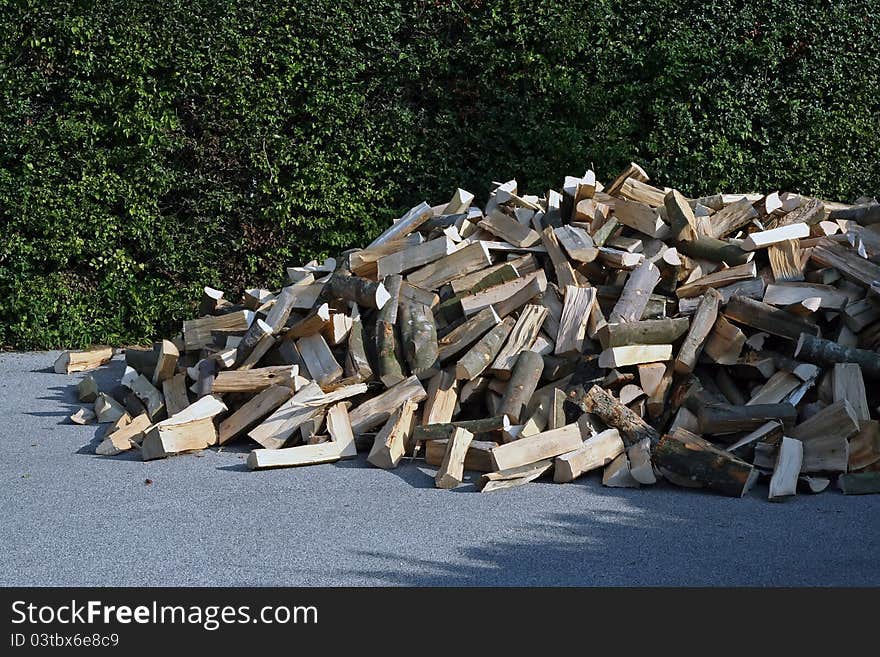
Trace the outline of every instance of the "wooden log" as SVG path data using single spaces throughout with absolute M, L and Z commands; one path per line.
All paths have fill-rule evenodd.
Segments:
M 497 356 L 512 330 L 516 322 L 513 318 L 507 317 L 499 324 L 493 328 L 481 338 L 461 357 L 456 365 L 456 378 L 461 379 L 472 380 L 481 375 Z
M 96 420 L 96 415 L 94 411 L 85 407 L 82 407 L 73 414 L 69 416 L 70 421 L 75 424 L 82 425 L 88 424 Z
M 151 421 L 156 422 L 164 418 L 166 413 L 164 396 L 144 375 L 140 375 L 131 382 L 130 389 L 142 403 Z
M 504 378 L 509 378 L 519 355 L 524 351 L 528 350 L 536 338 L 548 313 L 546 307 L 534 305 L 528 305 L 523 309 L 504 346 L 499 352 L 492 364 L 491 368 L 497 377 Z
M 661 189 L 647 184 L 635 178 L 631 177 L 625 180 L 621 186 L 619 193 L 621 197 L 631 200 L 648 204 L 655 208 L 663 205 L 667 190 Z
M 801 385 L 800 379 L 792 374 L 780 370 L 770 377 L 766 383 L 755 391 L 749 400 L 746 405 L 781 403 L 784 400 L 795 390 Z
M 184 346 L 186 351 L 196 351 L 212 344 L 213 340 L 212 331 L 238 331 L 243 332 L 247 331 L 255 316 L 254 312 L 250 310 L 241 310 L 214 316 L 207 316 L 183 321 Z
M 526 271 L 527 267 L 522 267 L 519 263 L 526 263 L 521 258 L 510 262 L 500 263 L 453 280 L 449 285 L 455 295 L 470 295 L 497 285 L 514 280 L 535 270 L 533 266 L 530 271 Z M 534 256 L 526 254 L 525 258 L 531 258 L 534 262 Z
M 598 259 L 606 266 L 614 269 L 629 270 L 635 269 L 645 261 L 644 255 L 640 253 L 634 253 L 618 249 L 611 248 L 607 246 L 603 246 L 599 248 Z
M 804 445 L 802 472 L 846 472 L 848 461 L 848 438 L 858 432 L 859 428 L 858 418 L 853 408 L 847 400 L 842 400 L 825 407 L 790 430 L 790 437 L 799 439 Z
M 447 442 L 446 449 L 443 460 L 435 477 L 435 487 L 443 489 L 455 488 L 462 483 L 466 455 L 473 438 L 473 434 L 462 428 L 457 428 Z
M 129 423 L 109 433 L 96 448 L 95 454 L 105 456 L 111 456 L 120 454 L 142 444 L 145 432 L 152 424 L 147 414 L 141 414 L 132 419 Z
M 651 484 L 656 482 L 650 459 L 651 446 L 660 438 L 657 431 L 631 410 L 612 397 L 609 393 L 594 384 L 581 400 L 584 410 L 595 415 L 610 427 L 618 430 L 626 448 L 632 475 L 640 483 Z
M 412 429 L 413 415 L 418 403 L 412 399 L 406 399 L 390 416 L 382 428 L 376 435 L 367 459 L 374 466 L 385 469 L 393 469 L 398 465 L 405 452 L 406 443 Z
M 417 377 L 413 376 L 357 406 L 350 414 L 352 428 L 355 434 L 365 433 L 386 421 L 395 409 L 399 409 L 407 399 L 411 399 L 415 402 L 422 402 L 426 397 L 426 392 Z
M 766 225 L 771 228 L 798 223 L 803 223 L 810 226 L 814 225 L 820 222 L 825 215 L 825 207 L 821 200 L 813 198 L 814 199 L 807 199 L 802 205 L 789 211 L 784 215 L 777 218 L 773 225 Z
M 717 271 L 680 286 L 676 291 L 676 295 L 681 298 L 701 296 L 709 289 L 724 287 L 738 281 L 755 278 L 757 271 L 755 262 L 745 264 Z
M 767 285 L 763 298 L 763 303 L 779 306 L 788 306 L 812 298 L 820 298 L 820 309 L 840 311 L 844 309 L 849 302 L 848 297 L 832 286 L 811 283 L 787 282 Z
M 738 296 L 734 296 L 724 309 L 724 314 L 727 318 L 765 332 L 791 340 L 797 340 L 801 334 L 818 335 L 819 329 L 817 325 L 779 309 L 762 302 Z
M 783 437 L 781 441 L 774 470 L 770 482 L 768 500 L 773 501 L 780 501 L 785 498 L 796 494 L 797 486 L 803 460 L 803 443 L 795 438 Z
M 77 397 L 80 402 L 90 403 L 95 401 L 100 390 L 93 376 L 87 375 L 77 384 Z
M 737 244 L 704 235 L 700 235 L 692 241 L 678 241 L 675 246 L 679 252 L 689 257 L 717 262 L 722 262 L 732 267 L 750 262 L 755 253 L 745 251 Z
M 422 203 L 412 208 L 405 214 L 390 226 L 368 245 L 367 249 L 372 249 L 405 237 L 416 230 L 433 215 L 431 208 L 426 202 Z
M 737 327 L 726 319 L 723 315 L 718 315 L 711 331 L 706 341 L 703 352 L 711 361 L 719 365 L 732 365 L 738 361 L 746 340 L 745 334 Z
M 582 445 L 582 437 L 580 427 L 576 422 L 557 429 L 544 432 L 496 447 L 492 452 L 492 459 L 495 470 L 505 470 L 530 464 L 576 450 Z
M 540 241 L 541 237 L 537 232 L 497 209 L 488 211 L 486 217 L 476 224 L 481 228 L 515 246 L 525 248 L 530 247 Z
M 759 404 L 740 406 L 725 404 L 703 404 L 691 409 L 698 417 L 700 432 L 706 434 L 723 434 L 755 430 L 771 420 L 781 421 L 786 428 L 792 427 L 797 417 L 797 411 L 791 403 L 777 403 L 775 404 Z
M 349 254 L 349 269 L 355 275 L 375 280 L 379 280 L 377 269 L 377 262 L 382 257 L 422 243 L 425 239 L 418 233 L 413 233 L 401 238 L 392 240 L 376 247 L 359 250 Z
M 536 389 L 544 367 L 543 359 L 539 354 L 529 351 L 521 351 L 517 357 L 505 392 L 502 398 L 500 414 L 508 416 L 513 423 L 519 423 L 525 409 Z
M 860 431 L 849 439 L 848 460 L 848 470 L 853 471 L 872 466 L 880 461 L 880 422 L 873 420 L 860 422 Z
M 554 229 L 554 233 L 559 244 L 563 247 L 570 258 L 579 262 L 588 263 L 596 259 L 598 255 L 598 247 L 596 247 L 591 237 L 585 230 L 569 225 L 565 225 Z
M 261 343 L 266 336 L 271 336 L 273 332 L 271 326 L 266 322 L 260 319 L 256 319 L 251 325 L 236 347 L 235 360 L 234 366 L 239 366 L 244 363 L 260 342 Z
M 670 235 L 670 227 L 663 221 L 657 209 L 645 204 L 621 198 L 615 201 L 614 210 L 614 215 L 619 223 L 629 227 L 651 237 L 662 239 Z
M 494 308 L 490 306 L 470 318 L 443 337 L 438 340 L 438 358 L 441 363 L 446 361 L 469 347 L 491 329 L 499 324 L 501 320 Z
M 538 478 L 548 471 L 553 465 L 553 459 L 545 459 L 538 462 L 519 467 L 501 471 L 488 472 L 481 476 L 478 487 L 481 493 L 485 493 L 517 487 L 528 483 Z
M 630 273 L 617 302 L 609 316 L 608 321 L 612 323 L 629 322 L 635 322 L 641 319 L 648 304 L 652 292 L 660 279 L 660 273 L 657 267 L 650 261 L 646 261 Z
M 630 178 L 640 182 L 646 182 L 650 179 L 642 167 L 635 163 L 631 162 L 618 176 L 609 186 L 605 191 L 609 196 L 616 196 L 619 192 L 626 180 Z
M 110 361 L 114 355 L 114 351 L 112 347 L 99 346 L 88 349 L 79 351 L 66 351 L 61 353 L 54 363 L 54 372 L 61 374 L 68 374 L 96 369 Z
M 343 371 L 342 366 L 337 362 L 325 340 L 319 333 L 309 336 L 303 337 L 296 341 L 297 349 L 307 364 L 311 375 L 321 386 L 327 385 L 341 378 Z
M 556 337 L 554 353 L 558 355 L 571 353 L 580 354 L 583 350 L 587 324 L 594 304 L 596 300 L 596 288 L 585 288 L 573 286 L 567 286 L 565 294 L 565 300 Z
M 624 452 L 625 448 L 618 431 L 614 429 L 608 429 L 598 434 L 587 438 L 580 447 L 575 450 L 556 457 L 554 463 L 554 482 L 559 483 L 567 483 L 590 471 L 606 466 L 613 461 L 616 457 Z
M 184 411 L 153 426 L 146 431 L 141 448 L 142 460 L 151 460 L 189 451 L 200 450 L 217 443 L 217 433 L 213 418 L 227 410 L 226 406 L 214 397 L 208 396 L 193 404 Z
M 458 400 L 458 386 L 453 371 L 449 369 L 440 371 L 431 378 L 428 385 L 427 394 L 422 419 L 423 424 L 447 423 L 451 422 L 455 412 Z
M 767 252 L 774 278 L 777 283 L 796 281 L 803 281 L 805 277 L 799 244 L 799 240 L 788 240 L 769 247 Z
M 615 323 L 608 323 L 597 333 L 603 348 L 625 346 L 633 344 L 666 344 L 673 343 L 688 331 L 691 322 L 686 318 L 675 318 L 671 319 L 649 320 Z
M 877 352 L 844 346 L 831 341 L 820 338 L 813 334 L 803 333 L 799 338 L 794 354 L 794 358 L 824 366 L 829 366 L 835 363 L 857 363 L 861 369 L 863 376 L 872 379 L 880 379 L 880 356 Z
M 553 228 L 547 227 L 542 231 L 541 236 L 542 243 L 546 249 L 554 268 L 557 284 L 562 289 L 570 285 L 577 285 L 577 281 L 572 267 L 562 250 L 557 236 Z
M 491 460 L 491 451 L 499 444 L 491 441 L 472 440 L 469 446 L 464 459 L 464 470 L 468 470 L 480 472 L 490 472 L 494 469 Z M 425 462 L 429 465 L 440 467 L 445 456 L 448 439 L 439 439 L 437 440 L 428 440 L 425 444 Z
M 859 365 L 855 363 L 835 363 L 832 370 L 833 376 L 833 390 L 832 397 L 834 402 L 847 400 L 852 407 L 860 424 L 871 419 L 863 376 Z
M 632 476 L 629 460 L 625 452 L 615 457 L 604 469 L 602 482 L 603 486 L 611 487 L 634 488 L 639 488 L 641 484 Z
M 463 428 L 474 434 L 475 438 L 487 440 L 494 438 L 501 432 L 511 427 L 510 419 L 503 415 L 486 418 L 442 423 L 428 424 L 423 423 L 415 428 L 412 434 L 412 441 L 418 442 L 448 439 L 457 428 Z
M 400 302 L 398 314 L 398 323 L 401 339 L 401 348 L 412 373 L 422 378 L 432 375 L 437 369 L 439 350 L 436 327 L 433 313 L 429 307 L 419 303 L 404 300 Z
M 222 291 L 205 285 L 200 302 L 198 311 L 200 316 L 212 314 L 224 305 L 223 304 L 228 302 L 223 299 L 224 292 Z
M 608 239 L 619 230 L 620 226 L 615 217 L 610 217 L 599 226 L 597 228 L 593 229 L 591 235 L 595 245 L 599 247 L 603 246 Z
M 373 370 L 366 351 L 366 339 L 363 324 L 355 303 L 352 307 L 352 327 L 349 333 L 347 348 L 343 369 L 345 378 L 357 382 L 365 382 L 373 378 Z
M 747 198 L 742 198 L 717 211 L 711 218 L 709 225 L 709 236 L 716 238 L 722 238 L 750 224 L 758 215 L 751 201 Z
M 857 251 L 843 246 L 826 237 L 819 240 L 810 252 L 810 259 L 822 267 L 832 267 L 847 279 L 866 287 L 870 287 L 874 281 L 880 280 L 880 266 L 860 256 Z
M 660 470 L 669 472 L 728 496 L 743 497 L 754 484 L 758 476 L 758 471 L 751 465 L 696 435 L 682 429 L 677 429 L 674 433 L 664 435 L 653 449 L 653 460 Z
M 796 223 L 768 230 L 750 233 L 741 243 L 741 248 L 746 251 L 752 251 L 791 240 L 809 237 L 810 230 L 808 225 L 803 223 Z
M 716 321 L 721 300 L 721 296 L 714 288 L 708 288 L 703 295 L 702 300 L 691 322 L 690 328 L 680 348 L 674 364 L 674 371 L 678 374 L 687 374 L 693 371 L 708 336 Z
M 503 318 L 527 304 L 547 290 L 547 280 L 543 270 L 539 270 L 527 276 L 528 282 L 526 285 L 514 293 L 507 299 L 499 302 L 494 308 L 500 318 Z
M 377 274 L 380 281 L 390 275 L 405 273 L 421 267 L 453 253 L 456 248 L 452 240 L 445 236 L 443 238 L 431 240 L 379 258 L 377 262 Z
M 599 356 L 599 367 L 610 368 L 622 367 L 644 363 L 651 363 L 670 360 L 672 356 L 672 344 L 664 345 L 632 345 L 608 348 L 602 351 Z
M 261 391 L 220 423 L 218 434 L 218 444 L 222 445 L 253 428 L 258 423 L 267 417 L 293 396 L 294 392 L 292 388 L 284 385 L 272 385 Z
M 483 242 L 475 242 L 451 254 L 433 262 L 407 275 L 407 281 L 412 285 L 428 290 L 435 290 L 454 279 L 485 268 L 491 264 L 491 257 L 488 249 Z
M 317 402 L 322 402 L 327 398 L 316 383 L 311 382 L 279 406 L 267 417 L 247 432 L 248 436 L 267 449 L 280 449 L 287 441 L 302 425 L 315 417 L 320 411 L 323 406 L 313 404 Z
M 356 303 L 360 306 L 368 308 L 381 309 L 391 299 L 391 295 L 383 283 L 369 280 L 361 277 L 349 275 L 338 271 L 333 274 L 327 284 L 327 292 L 334 297 Z
M 539 276 L 534 274 L 499 284 L 479 291 L 474 294 L 463 297 L 458 300 L 462 311 L 465 317 L 469 317 L 490 306 L 495 306 L 497 311 L 498 304 L 509 299 L 522 290 L 530 285 L 533 279 Z
M 159 344 L 157 359 L 157 363 L 152 376 L 152 383 L 154 386 L 159 384 L 175 375 L 179 356 L 179 351 L 175 345 L 170 340 L 162 340 Z
M 841 490 L 845 495 L 872 494 L 880 493 L 880 472 L 875 471 L 871 472 L 849 473 L 842 475 L 838 478 L 838 484 Z
M 697 227 L 697 221 L 691 208 L 684 196 L 676 190 L 672 190 L 664 196 L 663 203 L 671 229 L 672 238 L 677 241 L 692 241 L 700 234 Z
M 121 417 L 127 414 L 126 409 L 112 397 L 105 393 L 98 393 L 94 405 L 94 411 L 98 423 L 100 424 L 116 422 Z

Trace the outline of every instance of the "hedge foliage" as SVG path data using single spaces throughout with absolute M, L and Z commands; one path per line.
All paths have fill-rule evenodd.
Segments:
M 192 312 L 201 286 L 208 284 L 233 292 L 249 285 L 279 286 L 286 266 L 363 243 L 393 217 L 421 200 L 441 203 L 460 185 L 485 198 L 489 181 L 517 177 L 522 187 L 538 193 L 591 166 L 606 180 L 631 159 L 643 163 L 655 179 L 693 195 L 725 190 L 790 189 L 842 200 L 880 189 L 880 54 L 876 34 L 880 8 L 873 1 L 601 0 L 590 1 L 450 0 L 395 2 L 388 0 L 156 0 L 0 1 L 0 333 L 0 344 L 23 348 L 132 343 L 170 333 Z

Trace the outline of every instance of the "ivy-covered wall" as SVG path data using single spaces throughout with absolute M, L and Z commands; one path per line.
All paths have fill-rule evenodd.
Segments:
M 846 200 L 880 189 L 880 46 L 880 5 L 869 0 L 740 2 L 733 0 L 602 0 L 590 1 L 442 0 L 411 2 L 380 0 L 156 0 L 8 1 L 0 3 L 0 344 L 22 349 L 142 341 L 177 330 L 175 324 L 192 313 L 201 287 L 207 284 L 234 292 L 251 285 L 279 286 L 286 266 L 363 243 L 393 217 L 423 199 L 439 204 L 461 185 L 485 200 L 489 181 L 516 177 L 523 188 L 538 193 L 591 166 L 605 180 L 631 159 L 644 164 L 654 179 L 695 196 L 713 192 L 788 189 Z

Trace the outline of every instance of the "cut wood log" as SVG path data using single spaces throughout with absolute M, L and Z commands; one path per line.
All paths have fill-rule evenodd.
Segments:
M 460 306 L 465 317 L 469 317 L 490 306 L 495 306 L 509 299 L 525 288 L 527 288 L 538 275 L 534 274 L 497 285 L 481 290 L 475 294 L 464 297 L 459 300 Z
M 129 386 L 131 390 L 142 403 L 148 415 L 153 422 L 157 422 L 165 417 L 165 402 L 163 394 L 151 384 L 151 383 L 144 375 L 139 375 Z
M 238 436 L 247 432 L 272 413 L 293 396 L 294 392 L 292 388 L 282 385 L 273 385 L 266 388 L 253 397 L 220 423 L 218 434 L 218 444 L 223 445 Z
M 580 447 L 574 451 L 557 456 L 554 462 L 554 481 L 558 483 L 570 482 L 586 473 L 607 465 L 624 452 L 624 445 L 617 429 L 608 429 L 598 434 L 587 438 Z
M 217 443 L 217 431 L 212 418 L 227 410 L 226 405 L 212 397 L 205 397 L 178 414 L 154 425 L 146 431 L 141 448 L 141 457 L 146 461 L 190 451 L 197 451 Z
M 798 240 L 788 240 L 768 247 L 768 255 L 774 279 L 777 283 L 795 281 L 803 281 L 805 277 L 803 264 Z
M 456 248 L 452 240 L 444 236 L 443 238 L 431 240 L 382 257 L 377 262 L 377 274 L 380 280 L 384 279 L 388 276 L 394 274 L 401 274 L 411 271 L 447 256 L 454 252 Z
M 780 370 L 772 375 L 766 383 L 755 391 L 749 400 L 746 405 L 767 404 L 780 403 L 784 400 L 795 390 L 802 384 L 799 378 L 788 372 Z
M 547 289 L 547 280 L 543 270 L 539 270 L 527 276 L 528 284 L 512 294 L 508 299 L 499 302 L 494 308 L 500 318 L 503 318 L 512 313 L 518 310 L 544 293 Z
M 412 208 L 405 214 L 390 226 L 368 245 L 368 249 L 376 248 L 385 244 L 405 237 L 417 229 L 422 224 L 432 217 L 433 213 L 430 206 L 425 202 L 422 203 Z
M 653 449 L 653 461 L 662 472 L 666 471 L 726 495 L 734 497 L 743 497 L 757 481 L 758 472 L 752 465 L 715 446 L 702 438 L 683 429 L 677 429 L 674 433 L 664 435 Z
M 406 279 L 412 285 L 428 290 L 435 290 L 454 279 L 484 268 L 491 264 L 491 257 L 488 249 L 483 242 L 475 242 L 449 255 L 439 259 L 407 275 Z
M 709 224 L 709 236 L 716 238 L 722 238 L 750 224 L 758 215 L 751 201 L 747 198 L 741 198 L 720 210 L 711 217 Z
M 478 222 L 478 226 L 515 246 L 527 248 L 536 244 L 541 238 L 537 232 L 522 224 L 513 218 L 496 209 L 488 212 L 485 218 Z
M 556 337 L 554 353 L 558 355 L 571 353 L 579 354 L 583 351 L 587 325 L 593 306 L 596 300 L 596 288 L 583 288 L 569 285 L 566 289 L 564 304 Z
M 865 386 L 860 367 L 855 363 L 836 363 L 833 368 L 833 401 L 837 402 L 845 400 L 851 405 L 860 424 L 871 419 L 866 394 Z
M 570 225 L 566 225 L 554 229 L 554 233 L 559 244 L 563 247 L 570 258 L 579 262 L 588 263 L 596 259 L 599 252 L 591 237 L 585 230 Z
M 463 469 L 480 472 L 490 472 L 494 469 L 491 460 L 491 451 L 499 444 L 491 441 L 472 440 L 467 450 L 464 460 Z M 447 450 L 448 438 L 434 440 L 428 440 L 425 444 L 425 462 L 429 465 L 440 467 L 443 462 Z
M 100 390 L 96 381 L 93 376 L 87 375 L 77 384 L 77 397 L 80 402 L 90 403 L 95 401 Z
M 128 414 L 126 409 L 118 402 L 113 398 L 105 393 L 98 393 L 94 405 L 94 413 L 99 424 L 116 422 L 121 417 Z
M 430 307 L 420 303 L 407 300 L 401 300 L 398 312 L 398 323 L 401 339 L 401 348 L 412 373 L 421 378 L 425 378 L 437 371 L 437 364 L 439 353 L 439 349 L 435 319 Z
M 683 242 L 678 242 L 674 245 L 680 253 L 692 258 L 701 259 L 713 262 L 725 263 L 731 267 L 746 264 L 752 260 L 754 253 L 743 250 L 739 244 L 715 238 L 705 235 L 701 235 L 691 241 Z
M 96 448 L 95 454 L 105 456 L 112 456 L 120 454 L 142 444 L 145 432 L 153 424 L 145 413 L 137 416 L 123 426 L 108 434 Z
M 753 251 L 791 240 L 799 239 L 809 237 L 810 230 L 808 225 L 803 223 L 797 223 L 768 230 L 750 233 L 741 243 L 741 248 L 746 251 Z
M 621 198 L 615 201 L 614 210 L 614 215 L 618 222 L 651 237 L 662 239 L 670 235 L 671 229 L 662 219 L 657 209 L 645 204 Z
M 606 348 L 599 356 L 599 367 L 613 368 L 646 363 L 652 363 L 670 360 L 672 356 L 672 344 L 663 345 L 634 345 Z
M 440 371 L 430 379 L 427 390 L 427 394 L 422 419 L 423 424 L 450 423 L 455 413 L 458 400 L 458 388 L 457 381 L 452 370 L 446 369 Z
M 360 306 L 367 308 L 380 309 L 391 299 L 391 295 L 382 282 L 371 281 L 361 277 L 349 275 L 342 272 L 334 272 L 327 284 L 327 290 L 333 297 L 356 303 Z
M 491 368 L 496 377 L 504 379 L 512 377 L 512 372 L 520 354 L 528 350 L 535 340 L 548 313 L 546 307 L 534 305 L 529 305 L 524 308 L 511 331 L 507 340 L 492 364 Z
M 83 425 L 89 424 L 96 421 L 96 415 L 93 410 L 85 407 L 82 407 L 68 417 L 73 424 Z
M 253 393 L 259 392 L 273 385 L 279 385 L 292 388 L 294 379 L 298 374 L 298 366 L 283 365 L 281 366 L 271 366 L 246 370 L 229 370 L 219 372 L 213 382 L 212 393 L 219 393 L 236 392 Z
M 208 316 L 184 321 L 183 326 L 184 345 L 186 351 L 196 351 L 212 344 L 213 340 L 212 331 L 239 331 L 243 333 L 247 331 L 255 316 L 254 312 L 250 310 L 241 310 L 220 315 Z
M 603 348 L 619 347 L 634 344 L 667 344 L 675 342 L 688 331 L 691 322 L 686 318 L 675 318 L 671 319 L 648 320 L 605 324 L 602 329 L 598 331 L 598 336 Z
M 614 269 L 627 270 L 635 269 L 645 261 L 644 255 L 640 253 L 634 253 L 618 249 L 603 246 L 599 248 L 598 259 L 606 266 Z
M 157 363 L 152 376 L 152 384 L 155 386 L 174 376 L 176 372 L 178 360 L 180 354 L 176 346 L 170 340 L 162 340 L 159 346 L 157 357 Z
M 407 399 L 390 416 L 382 428 L 376 435 L 367 459 L 374 466 L 385 469 L 393 469 L 398 465 L 405 452 L 406 444 L 412 429 L 413 415 L 418 403 L 412 399 Z
M 536 389 L 544 367 L 543 359 L 539 354 L 529 351 L 521 351 L 516 358 L 506 390 L 501 400 L 500 415 L 506 415 L 514 423 L 518 423 L 522 417 L 524 412 Z
M 860 422 L 860 431 L 849 439 L 848 469 L 852 471 L 866 468 L 880 462 L 880 422 L 873 420 Z
M 832 365 L 836 363 L 854 363 L 858 364 L 864 376 L 873 379 L 880 379 L 880 354 L 874 351 L 843 346 L 834 342 L 820 338 L 813 334 L 803 333 L 799 338 L 794 354 L 794 358 L 824 366 Z
M 468 348 L 491 329 L 501 323 L 501 319 L 492 306 L 483 310 L 454 329 L 445 336 L 439 339 L 438 344 L 439 348 L 438 357 L 440 362 L 446 361 Z
M 841 490 L 845 495 L 870 494 L 875 494 L 880 493 L 880 472 L 875 471 L 873 472 L 849 473 L 842 475 L 838 478 L 838 484 Z
M 818 325 L 759 301 L 738 296 L 734 296 L 722 311 L 727 318 L 762 331 L 794 341 L 798 340 L 801 334 L 817 335 L 819 331 Z
M 485 371 L 497 356 L 507 339 L 516 322 L 513 318 L 507 317 L 499 324 L 493 328 L 481 338 L 461 357 L 456 365 L 456 375 L 457 379 L 473 380 Z
M 692 209 L 683 195 L 676 190 L 672 190 L 664 196 L 663 203 L 670 226 L 672 238 L 677 241 L 693 241 L 699 234 L 697 221 Z
M 751 279 L 756 276 L 757 270 L 754 262 L 744 264 L 717 271 L 680 286 L 676 291 L 676 295 L 680 298 L 694 297 L 703 295 L 708 289 L 724 287 L 738 281 Z
M 858 432 L 859 428 L 858 418 L 853 408 L 847 400 L 841 400 L 826 407 L 802 422 L 789 431 L 790 437 L 799 439 L 804 445 L 802 472 L 846 472 L 848 460 L 848 438 Z
M 576 422 L 557 429 L 544 432 L 496 447 L 492 452 L 492 459 L 495 470 L 501 471 L 532 464 L 545 459 L 549 459 L 577 449 L 582 445 L 582 437 L 580 427 Z
M 327 398 L 315 382 L 311 382 L 279 406 L 267 417 L 246 433 L 249 437 L 267 449 L 278 449 L 284 446 L 288 439 L 304 424 L 318 415 L 322 407 L 318 405 L 311 405 L 307 402 L 322 402 Z
M 343 373 L 341 365 L 337 362 L 325 340 L 320 334 L 303 337 L 296 341 L 297 349 L 306 363 L 312 378 L 317 381 L 319 385 L 325 386 L 339 379 Z M 253 372 L 258 370 L 250 370 Z
M 553 467 L 553 459 L 546 459 L 536 463 L 501 471 L 488 472 L 481 477 L 478 486 L 481 493 L 485 493 L 508 489 L 524 485 L 537 479 Z
M 764 303 L 777 306 L 787 306 L 798 303 L 811 298 L 820 298 L 820 309 L 840 311 L 844 309 L 849 302 L 848 297 L 832 286 L 810 283 L 788 282 L 790 283 L 768 284 L 762 298 Z
M 737 327 L 726 319 L 723 315 L 718 315 L 711 331 L 706 341 L 703 352 L 710 360 L 719 365 L 732 365 L 738 361 L 746 341 L 746 335 Z
M 96 369 L 107 363 L 112 359 L 114 352 L 112 347 L 97 346 L 89 349 L 78 351 L 65 351 L 54 361 L 54 372 L 61 374 L 68 374 Z
M 739 406 L 727 404 L 701 404 L 691 410 L 697 414 L 701 433 L 719 435 L 754 430 L 772 420 L 780 421 L 787 429 L 793 426 L 798 412 L 791 403 L 777 403 L 775 404 L 759 404 Z
M 435 477 L 435 487 L 443 489 L 455 488 L 462 483 L 465 461 L 468 450 L 473 439 L 473 434 L 462 428 L 457 428 L 447 442 L 446 449 L 443 460 Z
M 715 323 L 721 302 L 721 296 L 714 288 L 708 288 L 703 295 L 702 300 L 692 320 L 689 331 L 680 348 L 674 364 L 674 371 L 678 374 L 687 374 L 693 371 L 707 338 Z
M 657 267 L 650 261 L 646 261 L 629 274 L 629 275 L 618 300 L 608 318 L 610 323 L 629 322 L 636 322 L 642 318 L 649 301 L 652 292 L 660 279 L 660 273 Z
M 624 452 L 615 457 L 604 469 L 602 482 L 603 486 L 612 487 L 635 488 L 639 488 L 641 484 L 632 475 L 629 461 L 626 453 Z
M 866 287 L 870 287 L 874 281 L 880 280 L 880 266 L 862 257 L 854 250 L 837 243 L 830 239 L 824 237 L 810 250 L 810 259 L 822 267 L 833 267 L 845 278 Z
M 541 236 L 542 243 L 546 249 L 554 268 L 557 284 L 562 289 L 570 285 L 577 285 L 577 281 L 574 270 L 565 255 L 560 245 L 559 240 L 553 228 L 547 227 L 542 231 Z
M 781 441 L 774 470 L 769 485 L 769 491 L 768 500 L 773 501 L 780 501 L 786 497 L 795 496 L 803 459 L 803 444 L 799 440 L 787 437 L 783 437 Z
M 408 398 L 418 403 L 426 399 L 426 392 L 417 377 L 412 376 L 404 381 L 376 396 L 358 405 L 350 414 L 352 428 L 355 434 L 365 433 L 386 421 L 394 410 L 399 409 Z

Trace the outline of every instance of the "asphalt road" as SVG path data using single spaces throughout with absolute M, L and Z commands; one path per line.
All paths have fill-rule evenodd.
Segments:
M 0 585 L 228 585 L 232 586 L 317 585 L 880 585 L 880 496 L 845 497 L 837 491 L 771 504 L 766 501 L 766 485 L 760 485 L 744 500 L 663 485 L 641 490 L 605 489 L 594 475 L 571 484 L 535 483 L 521 488 L 482 495 L 469 483 L 452 492 L 433 489 L 433 469 L 416 461 L 392 471 L 375 470 L 363 461 L 252 473 L 245 468 L 246 448 L 215 450 L 145 463 L 128 454 L 111 458 L 94 456 L 96 427 L 72 426 L 66 417 L 78 407 L 74 385 L 82 375 L 56 375 L 51 367 L 57 353 L 0 354 L 0 552 L 3 556 Z M 95 376 L 107 386 L 122 373 L 119 359 Z

